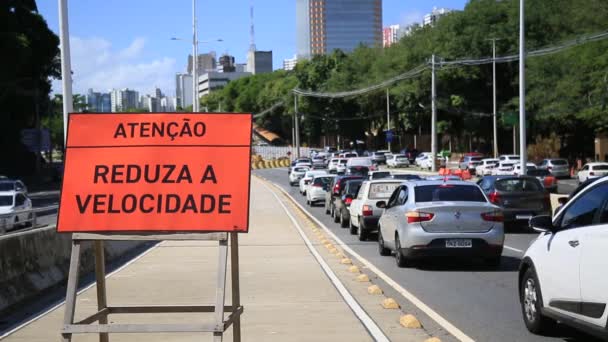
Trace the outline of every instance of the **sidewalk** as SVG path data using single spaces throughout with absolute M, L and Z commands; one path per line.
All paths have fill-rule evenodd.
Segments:
M 244 341 L 368 341 L 373 340 L 323 272 L 274 196 L 254 177 L 251 192 L 251 222 L 250 233 L 240 235 L 241 288 L 241 301 L 245 309 L 242 319 L 242 335 Z M 163 242 L 140 259 L 112 276 L 107 281 L 109 305 L 198 304 L 211 305 L 215 297 L 215 281 L 217 257 L 217 243 L 205 242 Z M 8 342 L 26 341 L 31 342 L 59 341 L 64 311 L 64 306 L 60 307 L 2 340 Z M 120 315 L 110 316 L 111 323 L 161 323 L 212 322 L 213 314 L 150 314 L 146 315 Z M 116 334 L 110 336 L 110 341 L 212 341 L 211 334 L 176 333 L 172 334 Z M 94 286 L 78 296 L 76 316 L 77 320 L 96 311 L 96 295 Z M 98 341 L 98 336 L 92 335 L 74 335 L 73 341 Z M 225 336 L 225 341 L 232 341 L 231 327 Z M 230 293 L 228 285 L 226 298 L 229 304 Z

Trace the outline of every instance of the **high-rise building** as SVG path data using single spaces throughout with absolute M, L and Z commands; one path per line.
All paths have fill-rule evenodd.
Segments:
M 287 59 L 283 60 L 283 69 L 288 71 L 294 69 L 298 61 L 297 56 L 293 56 L 295 57 L 291 59 Z
M 129 110 L 138 108 L 140 100 L 138 91 L 130 90 L 127 88 L 118 90 L 116 89 L 112 89 L 110 94 L 111 98 L 111 112 L 125 112 Z
M 445 8 L 440 8 L 434 7 L 431 13 L 425 15 L 423 20 L 423 24 L 424 26 L 431 25 L 431 26 L 435 24 L 439 18 L 451 12 L 453 12 L 453 10 Z
M 383 29 L 383 47 L 388 47 L 397 42 L 405 35 L 405 30 L 402 29 L 400 25 L 390 25 L 390 26 Z
M 209 72 L 199 76 L 199 87 L 198 85 L 199 98 L 209 94 L 215 90 L 221 89 L 225 86 L 231 81 L 253 75 L 249 72 Z
M 253 51 L 249 50 L 247 56 L 247 67 L 246 71 L 255 74 L 264 73 L 268 73 L 273 71 L 273 62 L 272 51 Z
M 175 103 L 175 99 L 176 98 L 168 96 L 170 97 L 162 97 L 160 100 L 159 111 L 164 112 L 174 112 L 176 108 Z
M 217 69 L 218 72 L 234 72 L 236 71 L 235 62 L 235 57 L 227 54 L 223 54 L 219 59 L 219 61 Z
M 101 107 L 99 108 L 99 112 L 111 112 L 112 109 L 111 104 L 111 95 L 108 93 L 102 93 L 101 96 L 101 102 L 100 100 Z
M 177 73 L 176 76 L 176 108 L 178 107 L 185 108 L 193 104 L 193 80 L 191 74 Z
M 382 0 L 296 0 L 297 58 L 307 58 L 316 54 L 326 54 L 338 49 L 348 53 L 361 44 L 372 46 L 380 46 L 382 42 Z
M 247 64 L 245 63 L 237 63 L 235 66 L 235 72 L 246 72 L 247 68 Z
M 94 92 L 93 89 L 88 89 L 86 96 L 85 94 L 86 110 L 89 112 L 111 112 L 111 105 L 110 94 L 106 93 Z
M 217 67 L 216 60 L 216 56 L 215 52 L 211 52 L 207 53 L 198 55 L 198 59 L 197 72 L 200 74 L 210 71 L 215 71 Z M 192 75 L 192 55 L 188 55 L 188 63 L 187 72 Z

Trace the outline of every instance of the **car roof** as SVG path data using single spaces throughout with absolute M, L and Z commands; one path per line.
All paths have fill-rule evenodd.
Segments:
M 503 180 L 504 179 L 535 179 L 537 178 L 533 176 L 521 175 L 487 175 L 489 176 L 485 176 L 481 179 Z
M 409 183 L 413 183 L 415 187 L 416 186 L 438 185 L 448 184 L 449 185 L 454 185 L 477 186 L 475 183 L 470 182 L 466 181 L 450 180 L 445 181 L 441 180 L 426 180 L 422 179 L 424 180 L 410 180 Z
M 13 196 L 17 194 L 18 193 L 25 193 L 22 191 L 8 190 L 10 191 L 0 191 L 0 196 Z
M 586 165 L 592 166 L 603 165 L 608 165 L 608 163 L 604 162 L 593 162 L 585 164 Z
M 402 180 L 390 178 L 385 178 L 383 179 L 369 180 L 365 181 L 371 183 L 369 184 L 387 183 L 402 183 Z

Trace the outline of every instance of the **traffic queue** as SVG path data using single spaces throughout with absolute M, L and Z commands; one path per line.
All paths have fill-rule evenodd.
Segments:
M 376 153 L 360 158 L 355 152 L 296 159 L 289 170 L 290 185 L 296 185 L 310 207 L 323 203 L 324 212 L 343 228 L 347 229 L 360 241 L 366 241 L 377 235 L 378 253 L 383 256 L 394 255 L 398 267 L 413 267 L 427 259 L 458 258 L 481 261 L 490 267 L 500 269 L 505 242 L 505 229 L 519 227 L 539 234 L 522 257 L 518 274 L 519 298 L 523 320 L 529 331 L 540 334 L 549 331 L 557 321 L 604 337 L 608 326 L 608 275 L 605 270 L 605 250 L 608 245 L 608 165 L 593 163 L 585 166 L 579 176 L 579 187 L 552 212 L 550 193 L 557 191 L 557 178 L 570 177 L 567 161 L 547 158 L 540 163 L 526 165 L 526 175 L 522 175 L 518 155 L 505 155 L 495 159 L 474 155 L 464 155 L 457 167 L 477 175 L 475 181 L 464 181 L 456 175 L 422 176 L 400 171 L 389 171 L 388 160 L 410 161 L 382 151 L 383 161 Z M 415 164 L 424 167 L 423 161 L 431 157 L 424 153 Z M 387 164 L 387 169 L 379 169 L 379 163 Z

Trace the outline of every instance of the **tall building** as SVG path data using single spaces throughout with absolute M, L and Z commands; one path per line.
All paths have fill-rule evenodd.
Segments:
M 148 112 L 159 112 L 160 110 L 159 105 L 161 100 L 149 95 L 145 95 L 147 96 L 142 96 L 142 108 L 144 108 L 148 110 Z
M 193 104 L 193 80 L 191 74 L 177 73 L 176 76 L 176 108 L 178 107 L 185 108 Z
M 296 13 L 297 54 L 298 58 L 308 58 L 316 54 L 327 54 L 336 49 L 349 53 L 361 44 L 372 46 L 380 46 L 382 42 L 382 0 L 296 0 Z
M 200 74 L 210 71 L 215 71 L 217 67 L 216 60 L 216 56 L 215 52 L 208 52 L 210 53 L 200 54 L 198 56 L 197 72 Z M 192 74 L 193 65 L 192 64 L 192 55 L 188 55 L 188 62 L 187 73 Z
M 249 72 L 209 72 L 199 76 L 199 81 L 198 90 L 199 98 L 209 94 L 215 90 L 221 89 L 225 86 L 231 81 L 253 75 Z
M 451 12 L 453 12 L 453 10 L 445 8 L 440 8 L 434 7 L 431 13 L 425 15 L 423 21 L 423 26 L 432 25 L 430 26 L 435 25 L 435 24 L 439 18 Z
M 163 97 L 160 99 L 159 110 L 159 111 L 164 112 L 174 112 L 176 109 L 175 103 L 175 99 L 176 98 L 168 96 L 170 97 Z
M 405 30 L 404 30 L 399 26 L 401 25 L 390 25 L 390 26 L 383 29 L 383 47 L 388 47 L 397 42 L 405 35 Z
M 298 61 L 297 56 L 293 56 L 295 57 L 291 59 L 287 59 L 283 60 L 283 69 L 289 71 L 294 69 Z
M 89 89 L 85 96 L 86 108 L 88 112 L 111 112 L 111 105 L 110 94 L 106 93 L 94 92 L 93 89 Z
M 218 72 L 234 72 L 236 71 L 235 62 L 235 57 L 227 54 L 223 54 L 219 59 L 219 61 L 217 69 Z
M 264 73 L 268 73 L 273 71 L 273 62 L 272 51 L 253 51 L 249 50 L 247 56 L 247 67 L 246 71 L 253 74 Z
M 130 90 L 126 88 L 118 90 L 116 89 L 112 89 L 110 94 L 111 98 L 111 112 L 125 112 L 131 109 L 135 109 L 139 107 L 140 100 L 138 91 Z

